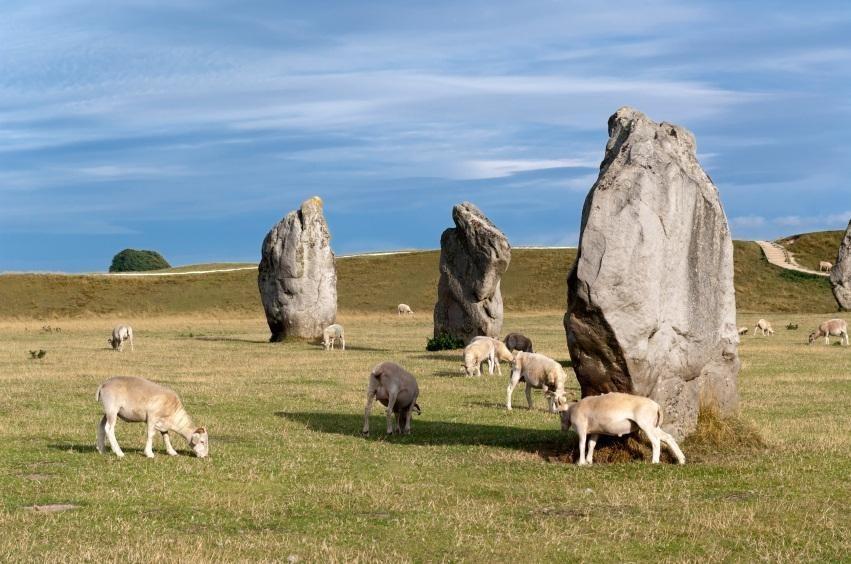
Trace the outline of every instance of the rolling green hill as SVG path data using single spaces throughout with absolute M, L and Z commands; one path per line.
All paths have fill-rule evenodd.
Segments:
M 845 231 L 824 231 L 790 236 L 777 241 L 793 254 L 795 259 L 800 265 L 818 271 L 819 261 L 826 261 L 834 263 L 837 257 L 839 247 Z
M 214 315 L 225 314 L 263 316 L 256 283 L 256 269 L 200 275 L 133 277 L 86 275 L 9 274 L 0 276 L 0 317 L 45 319 L 96 316 Z M 436 297 L 439 251 L 425 251 L 402 254 L 341 258 L 337 260 L 339 308 L 347 312 L 393 312 L 397 303 L 408 303 L 417 313 L 430 315 Z M 744 312 L 796 312 L 823 313 L 837 311 L 826 278 L 786 271 L 767 263 L 756 243 L 735 241 L 735 272 L 738 309 Z M 574 249 L 513 249 L 511 266 L 501 282 L 506 311 L 560 311 L 566 307 L 566 275 L 575 257 Z M 204 270 L 199 265 L 174 270 Z

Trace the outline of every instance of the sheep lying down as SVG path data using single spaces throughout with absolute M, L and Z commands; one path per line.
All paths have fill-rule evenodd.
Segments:
M 108 439 L 112 451 L 120 458 L 124 456 L 115 436 L 115 426 L 118 419 L 128 422 L 145 422 L 147 427 L 147 438 L 144 454 L 150 458 L 154 457 L 152 445 L 156 431 L 161 434 L 168 454 L 174 456 L 178 454 L 172 447 L 168 433 L 172 430 L 185 438 L 195 454 L 201 459 L 209 454 L 208 434 L 204 427 L 195 427 L 176 393 L 165 387 L 143 378 L 118 376 L 109 379 L 99 386 L 96 393 L 96 400 L 102 402 L 104 413 L 97 430 L 97 449 L 99 453 L 104 454 L 104 438 Z
M 648 398 L 629 394 L 613 392 L 601 395 L 587 397 L 560 407 L 562 429 L 566 431 L 573 427 L 579 437 L 579 465 L 592 464 L 594 451 L 599 435 L 621 436 L 633 433 L 640 429 L 652 443 L 652 463 L 659 463 L 660 455 L 660 443 L 664 443 L 680 464 L 685 464 L 685 457 L 673 437 L 661 429 L 662 419 L 662 410 L 656 402 Z

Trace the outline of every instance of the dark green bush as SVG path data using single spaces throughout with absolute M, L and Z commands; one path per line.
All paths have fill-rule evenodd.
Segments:
M 109 272 L 131 272 L 155 270 L 167 268 L 171 266 L 157 251 L 128 249 L 124 249 L 113 257 Z
M 441 333 L 438 337 L 428 339 L 427 341 L 426 350 L 432 351 L 459 349 L 464 347 L 464 343 L 462 340 L 445 333 Z

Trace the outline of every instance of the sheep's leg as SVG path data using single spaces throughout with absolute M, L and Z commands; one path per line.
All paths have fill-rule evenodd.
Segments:
M 511 375 L 507 389 L 507 398 L 506 402 L 507 410 L 512 410 L 512 394 L 514 389 L 519 382 L 520 378 L 520 370 L 514 370 Z
M 145 456 L 149 458 L 154 458 L 153 447 L 153 440 L 156 433 L 156 429 L 154 424 L 150 419 L 147 423 L 146 434 L 146 442 L 145 446 L 144 451 Z
M 525 394 L 527 401 L 527 406 L 529 410 L 533 410 L 532 390 L 532 386 L 530 385 L 528 381 L 526 383 L 525 390 Z
M 342 336 L 340 339 L 341 340 L 342 350 L 345 351 L 345 340 Z
M 685 456 L 672 436 L 657 426 L 654 430 L 655 432 L 662 442 L 664 442 L 669 451 L 674 455 L 677 460 L 678 464 L 685 464 Z
M 411 420 L 412 419 L 413 403 L 406 411 L 404 417 L 404 426 L 403 433 L 407 435 L 410 434 Z
M 107 419 L 105 415 L 104 415 L 98 425 L 97 430 L 97 441 L 96 446 L 97 450 L 100 454 L 104 454 L 104 446 L 106 433 L 105 428 L 106 423 Z
M 847 330 L 845 333 L 844 331 L 844 336 L 845 346 L 849 346 L 849 336 Z
M 576 426 L 575 429 L 579 438 L 579 457 L 576 465 L 583 465 L 587 464 L 585 448 L 586 444 L 586 430 L 584 426 Z
M 169 435 L 167 431 L 163 431 L 161 434 L 166 450 L 167 454 L 171 456 L 177 456 L 178 452 L 173 448 Z
M 599 438 L 599 434 L 592 434 L 588 436 L 588 448 L 586 456 L 586 461 L 588 465 L 593 465 L 593 456 L 596 444 Z
M 119 445 L 115 436 L 115 426 L 117 418 L 117 413 L 105 414 L 106 420 L 104 429 L 112 451 L 114 453 L 120 458 L 124 457 L 124 454 Z
M 393 412 L 397 398 L 398 390 L 394 389 L 389 391 L 388 405 L 387 403 L 386 413 L 387 429 L 385 433 L 389 435 L 393 433 L 393 423 L 394 425 L 393 416 L 394 416 Z
M 639 421 L 634 421 L 637 425 L 644 433 L 651 442 L 652 452 L 652 463 L 657 464 L 660 460 L 660 437 L 655 433 L 655 428 L 647 425 Z
M 825 335 L 825 344 L 829 346 L 829 333 Z
M 492 349 L 487 358 L 488 363 L 489 375 L 493 376 L 494 372 L 495 354 L 493 349 Z
M 131 352 L 135 352 L 133 337 L 132 334 L 129 338 L 131 348 Z
M 364 415 L 364 422 L 362 432 L 363 435 L 369 435 L 369 417 L 371 412 L 372 406 L 376 396 L 376 390 L 370 385 L 367 391 L 367 395 L 365 408 Z
M 501 376 L 501 370 L 500 363 L 499 359 L 496 359 L 495 364 L 497 372 L 498 375 Z

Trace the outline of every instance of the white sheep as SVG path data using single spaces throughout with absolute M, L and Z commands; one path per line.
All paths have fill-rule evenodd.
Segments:
M 341 345 L 341 349 L 345 351 L 345 339 L 344 330 L 342 326 L 338 324 L 332 324 L 324 329 L 323 334 L 323 345 L 325 350 L 333 349 L 335 342 L 339 341 Z
M 841 344 L 844 341 L 845 346 L 849 346 L 849 339 L 847 323 L 844 319 L 833 318 L 820 324 L 818 328 L 810 333 L 809 338 L 809 344 L 811 344 L 820 337 L 824 337 L 826 345 L 829 345 L 829 336 L 838 336 Z
M 833 263 L 826 261 L 820 261 L 819 266 L 819 271 L 823 272 L 826 271 L 831 271 L 833 267 Z
M 408 314 L 413 315 L 414 313 L 410 306 L 406 304 L 400 303 L 397 307 L 397 314 L 399 315 Z
M 113 350 L 122 351 L 125 341 L 129 341 L 131 347 L 131 351 L 134 351 L 133 336 L 133 329 L 128 325 L 122 325 L 124 324 L 115 326 L 112 332 L 112 336 L 108 339 L 108 343 L 112 346 Z
M 527 353 L 519 351 L 514 353 L 514 359 L 512 363 L 512 370 L 507 391 L 507 398 L 506 405 L 508 410 L 512 410 L 512 392 L 521 379 L 526 383 L 525 393 L 529 410 L 533 407 L 531 392 L 532 388 L 543 389 L 548 400 L 550 412 L 556 413 L 556 407 L 566 403 L 565 389 L 566 375 L 563 368 L 557 361 L 538 353 Z
M 205 458 L 209 454 L 208 433 L 204 427 L 195 427 L 176 393 L 168 388 L 143 378 L 118 376 L 110 378 L 100 385 L 96 392 L 96 400 L 102 403 L 105 414 L 98 425 L 97 436 L 97 449 L 99 453 L 104 454 L 104 437 L 108 438 L 112 451 L 120 458 L 124 456 L 115 436 L 115 426 L 118 417 L 126 422 L 145 422 L 147 426 L 147 437 L 144 453 L 149 459 L 154 457 L 152 446 L 154 436 L 157 431 L 161 433 L 168 454 L 174 456 L 178 454 L 171 445 L 168 431 L 174 431 L 184 437 L 198 458 Z
M 478 336 L 471 339 L 471 344 L 478 341 L 490 340 L 492 345 L 487 358 L 489 375 L 494 375 L 494 367 L 496 367 L 497 373 L 501 376 L 501 372 L 500 361 L 510 362 L 509 363 L 513 361 L 513 355 L 504 342 L 492 337 L 482 336 Z M 465 370 L 467 365 L 465 356 Z
M 385 362 L 376 366 L 372 371 L 369 377 L 364 415 L 364 422 L 362 432 L 365 436 L 369 434 L 369 418 L 375 398 L 386 407 L 387 435 L 394 433 L 394 424 L 397 433 L 410 434 L 412 412 L 416 411 L 418 415 L 422 412 L 417 402 L 419 391 L 416 378 L 398 364 L 391 362 Z
M 754 330 L 754 338 L 759 330 L 763 336 L 770 336 L 774 334 L 774 331 L 770 323 L 767 320 L 760 318 L 756 324 Z
M 652 443 L 652 463 L 659 463 L 660 455 L 660 443 L 663 442 L 680 464 L 685 464 L 685 457 L 673 437 L 661 429 L 663 415 L 660 406 L 654 401 L 648 398 L 624 393 L 613 392 L 605 394 L 587 397 L 560 407 L 562 429 L 566 431 L 573 427 L 579 438 L 579 454 L 578 465 L 592 464 L 594 451 L 599 435 L 621 436 L 633 433 L 640 429 Z

